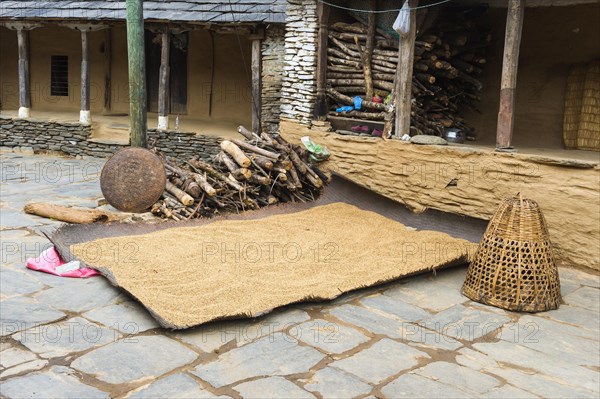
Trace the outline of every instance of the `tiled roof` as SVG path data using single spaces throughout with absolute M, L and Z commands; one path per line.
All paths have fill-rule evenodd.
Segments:
M 144 20 L 191 21 L 209 23 L 232 23 L 236 22 L 251 23 L 283 23 L 285 19 L 286 0 L 229 0 L 219 1 L 213 0 L 205 1 L 183 0 L 174 1 L 144 1 Z M 32 19 L 36 20 L 47 19 L 124 20 L 126 15 L 125 1 L 108 0 L 102 1 L 63 1 L 59 0 L 43 1 L 12 1 L 0 0 L 0 19 L 7 20 Z

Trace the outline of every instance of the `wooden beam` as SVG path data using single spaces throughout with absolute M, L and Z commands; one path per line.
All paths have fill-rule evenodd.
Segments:
M 147 104 L 145 59 L 144 36 L 144 28 L 142 0 L 126 0 L 127 18 L 128 71 L 129 83 L 130 121 L 130 142 L 132 146 L 147 147 Z
M 397 93 L 396 98 L 396 127 L 395 134 L 398 139 L 405 134 L 409 134 L 411 121 L 411 103 L 412 81 L 414 57 L 414 49 L 416 37 L 416 10 L 414 10 L 418 5 L 418 0 L 407 0 L 410 8 L 410 30 L 408 35 L 404 37 L 400 36 L 398 57 L 399 61 L 396 70 L 396 89 Z
M 330 7 L 322 2 L 317 2 L 317 11 L 319 23 L 317 50 L 316 90 L 316 96 L 314 108 L 314 118 L 317 120 L 326 120 L 328 112 L 327 95 L 326 91 L 327 77 L 327 58 L 328 36 L 328 23 L 330 11 Z
M 252 130 L 260 135 L 261 129 L 261 108 L 262 104 L 261 89 L 261 65 L 262 61 L 261 52 L 261 46 L 262 42 L 259 38 L 252 40 L 252 60 L 251 64 L 252 82 Z
M 376 14 L 374 11 L 377 9 L 376 0 L 369 0 L 369 8 L 372 12 L 368 13 L 367 28 L 367 36 L 365 52 L 365 58 L 363 67 L 364 71 L 366 88 L 366 99 L 371 101 L 373 97 L 373 88 L 372 69 L 371 65 L 373 53 L 376 29 Z M 358 46 L 360 50 L 360 45 L 358 45 Z
M 507 149 L 511 148 L 514 125 L 514 108 L 516 89 L 519 52 L 525 5 L 525 0 L 510 0 L 507 12 L 507 18 L 501 83 L 500 102 L 497 125 L 496 146 L 497 149 Z
M 81 44 L 82 48 L 81 57 L 81 98 L 80 115 L 79 122 L 87 124 L 91 123 L 90 110 L 90 75 L 89 52 L 89 34 L 87 30 L 81 30 Z
M 161 33 L 161 61 L 159 73 L 158 104 L 158 129 L 163 130 L 167 130 L 169 127 L 169 122 L 168 118 L 170 109 L 169 110 L 170 89 L 169 85 L 170 73 L 169 59 L 170 41 L 170 34 L 168 29 Z
M 18 69 L 19 91 L 19 103 L 18 118 L 28 118 L 30 115 L 31 100 L 30 95 L 30 85 L 28 41 L 29 37 L 27 30 L 21 28 L 17 29 L 18 47 Z
M 104 30 L 104 96 L 103 113 L 106 114 L 110 112 L 111 110 L 112 72 L 111 64 L 112 62 L 112 28 L 110 27 Z

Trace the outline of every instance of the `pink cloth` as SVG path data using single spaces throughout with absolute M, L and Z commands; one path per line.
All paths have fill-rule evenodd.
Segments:
M 86 278 L 99 274 L 99 272 L 90 268 L 83 268 L 62 273 L 57 272 L 55 269 L 65 263 L 57 252 L 54 247 L 50 247 L 42 252 L 37 258 L 29 258 L 27 261 L 26 267 L 32 270 L 40 271 L 59 276 L 64 277 Z

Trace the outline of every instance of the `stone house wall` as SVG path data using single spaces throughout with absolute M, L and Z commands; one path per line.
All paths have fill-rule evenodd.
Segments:
M 261 73 L 262 83 L 261 93 L 262 97 L 261 112 L 261 120 L 262 128 L 268 131 L 274 131 L 278 130 L 281 107 L 281 91 L 282 87 L 285 46 L 284 36 L 285 30 L 282 25 L 273 25 L 267 29 L 265 38 L 262 42 L 262 69 Z
M 288 0 L 286 23 L 283 85 L 281 97 L 281 117 L 293 120 L 305 125 L 310 125 L 313 118 L 313 113 L 316 90 L 317 40 L 318 32 L 317 0 Z

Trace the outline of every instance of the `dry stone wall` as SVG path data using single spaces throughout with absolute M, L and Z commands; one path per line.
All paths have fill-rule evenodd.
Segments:
M 281 95 L 285 49 L 284 27 L 280 25 L 272 25 L 266 32 L 266 36 L 262 43 L 261 54 L 262 52 L 262 97 L 261 116 L 262 128 L 268 131 L 275 131 L 278 129 L 281 107 Z
M 57 151 L 71 156 L 82 155 L 101 157 L 108 157 L 126 145 L 95 142 L 89 140 L 92 126 L 76 123 L 41 121 L 6 118 L 0 118 L 0 147 L 25 147 L 32 148 L 34 152 Z M 168 156 L 175 156 L 183 158 L 190 158 L 196 155 L 206 160 L 220 151 L 219 144 L 222 139 L 212 136 L 197 135 L 193 133 L 169 131 L 158 131 L 154 129 L 148 129 L 148 140 L 149 144 Z
M 312 117 L 316 92 L 316 61 L 318 28 L 317 5 L 316 0 L 288 0 L 286 19 L 284 76 L 281 100 L 281 117 L 299 122 L 305 125 L 310 125 Z

